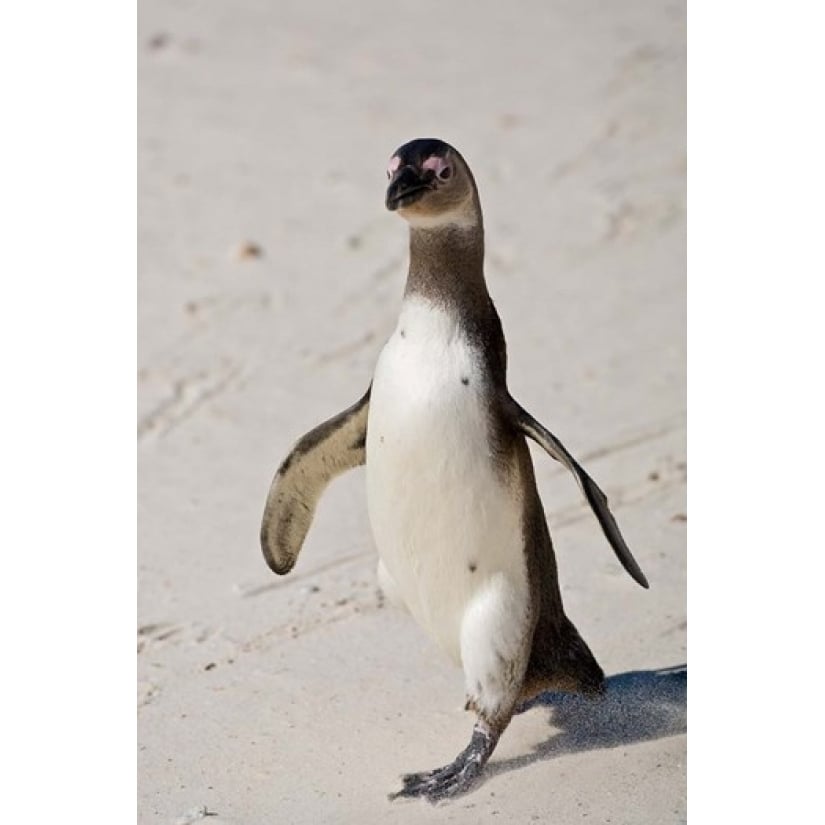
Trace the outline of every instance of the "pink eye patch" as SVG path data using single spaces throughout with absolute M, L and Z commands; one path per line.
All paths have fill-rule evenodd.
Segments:
M 438 177 L 448 177 L 450 173 L 448 171 L 445 175 L 445 170 L 451 169 L 449 163 L 443 158 L 437 155 L 431 155 L 422 163 L 422 168 L 426 170 L 433 170 Z

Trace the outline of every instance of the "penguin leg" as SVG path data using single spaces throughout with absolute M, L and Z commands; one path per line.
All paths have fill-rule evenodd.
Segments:
M 403 788 L 389 798 L 421 796 L 432 802 L 466 793 L 475 783 L 493 752 L 501 735 L 511 720 L 514 709 L 521 696 L 534 624 L 530 617 L 527 581 L 518 584 L 499 572 L 474 596 L 465 611 L 461 629 L 461 651 L 467 694 L 467 708 L 475 711 L 478 717 L 468 746 L 449 764 L 435 770 L 407 775 L 402 778 Z

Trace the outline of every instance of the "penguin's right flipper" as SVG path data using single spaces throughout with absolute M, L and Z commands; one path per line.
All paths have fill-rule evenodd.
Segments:
M 261 530 L 261 544 L 266 563 L 276 573 L 282 575 L 290 571 L 295 563 L 311 523 L 318 500 L 329 482 L 342 473 L 365 463 L 367 423 L 371 385 L 364 396 L 354 405 L 315 428 L 301 438 L 280 466 L 271 485 L 264 512 Z
M 552 457 L 564 465 L 575 477 L 620 563 L 632 578 L 645 589 L 649 587 L 647 580 L 626 543 L 612 514 L 609 509 L 606 495 L 553 434 L 537 421 L 514 400 L 508 396 L 509 411 L 516 426 L 523 434 L 536 442 Z

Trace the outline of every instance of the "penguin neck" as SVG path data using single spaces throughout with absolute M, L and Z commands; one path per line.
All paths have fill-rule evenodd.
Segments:
M 430 227 L 410 226 L 410 262 L 404 298 L 422 297 L 463 315 L 487 311 L 490 301 L 483 272 L 484 250 L 484 236 L 482 220 L 479 213 L 475 222 L 464 224 L 450 224 Z

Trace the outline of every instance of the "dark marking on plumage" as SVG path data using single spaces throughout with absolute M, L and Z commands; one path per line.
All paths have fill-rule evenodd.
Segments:
M 468 566 L 468 569 L 471 573 L 475 573 L 477 569 L 477 564 L 474 562 L 470 562 Z
M 533 639 L 520 699 L 526 700 L 545 690 L 554 690 L 591 693 L 603 682 L 604 674 L 594 657 L 564 612 L 554 551 L 542 504 L 537 489 L 532 462 L 525 439 L 516 431 L 514 435 L 518 470 L 525 493 L 523 520 L 524 549 L 531 595 L 530 605 L 534 623 Z
M 462 376 L 461 380 L 462 384 L 466 386 L 469 385 L 469 377 L 463 376 Z
M 400 336 L 405 339 L 406 335 L 405 329 L 401 328 L 399 331 Z

